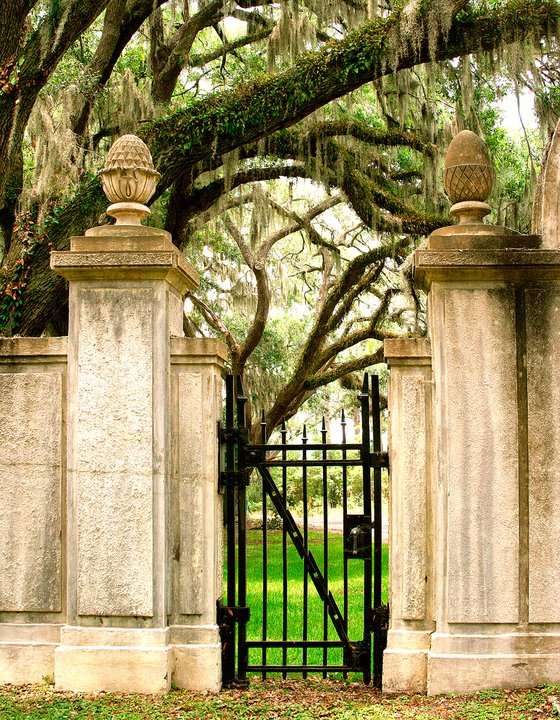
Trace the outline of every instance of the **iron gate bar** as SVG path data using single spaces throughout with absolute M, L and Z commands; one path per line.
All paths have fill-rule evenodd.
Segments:
M 268 596 L 268 526 L 267 495 L 266 490 L 263 484 L 262 491 L 262 507 L 263 529 L 262 558 L 262 572 L 263 594 L 264 599 Z M 262 640 L 266 642 L 267 636 L 267 603 L 263 601 L 262 612 Z M 261 443 L 265 446 L 267 439 L 267 429 L 265 417 L 263 409 L 261 416 Z M 266 647 L 263 643 L 262 650 L 262 664 L 266 666 L 267 656 L 267 652 Z M 266 679 L 266 673 L 263 673 L 263 679 Z
M 282 634 L 283 642 L 287 642 L 288 630 L 288 562 L 287 539 L 287 530 L 285 520 L 282 523 L 282 552 L 283 574 L 283 583 Z M 281 443 L 283 447 L 282 454 L 282 459 L 286 460 L 287 431 L 284 419 L 281 425 Z M 287 496 L 287 470 L 284 466 L 282 469 L 282 494 L 285 499 Z M 287 665 L 287 647 L 283 646 L 282 659 L 283 665 Z M 287 673 L 283 671 L 282 678 L 286 679 Z
M 328 613 L 339 637 L 348 650 L 352 650 L 352 645 L 344 627 L 342 615 L 333 596 L 326 588 L 325 579 L 313 555 L 305 545 L 303 537 L 296 523 L 267 467 L 263 466 L 259 463 L 255 463 L 254 467 L 258 470 L 261 476 L 277 512 L 282 519 L 286 521 L 287 531 L 300 556 L 304 561 L 308 573 L 320 596 L 328 606 Z
M 309 673 L 318 672 L 316 673 L 333 672 L 342 672 L 350 670 L 353 670 L 345 665 L 331 665 L 327 666 L 319 665 L 292 665 L 288 666 L 280 665 L 268 665 L 264 666 L 258 665 L 252 665 L 248 666 L 248 670 L 252 672 L 259 672 L 296 673 L 301 673 L 304 677 Z
M 266 647 L 283 648 L 322 648 L 324 647 L 341 648 L 345 646 L 340 640 L 312 641 L 289 640 L 283 641 L 268 640 L 264 641 L 247 641 L 248 648 L 258 648 L 266 645 Z
M 305 464 L 302 468 L 303 494 L 303 508 L 304 512 L 303 525 L 303 534 L 304 546 L 307 551 L 308 545 L 309 533 L 308 522 L 308 499 L 307 476 L 307 467 Z M 303 572 L 304 586 L 303 617 L 303 639 L 308 640 L 308 618 L 309 596 L 309 585 L 307 568 L 304 564 L 304 574 Z M 308 442 L 306 425 L 304 424 L 303 430 L 302 443 L 304 447 L 302 453 L 302 460 L 307 460 L 307 448 L 306 446 Z M 302 660 L 303 664 L 307 664 L 308 654 L 305 646 L 302 652 Z M 307 673 L 304 671 L 303 678 L 307 678 Z
M 319 459 L 315 460 L 309 460 L 305 461 L 305 466 L 310 467 L 327 467 L 360 466 L 363 464 L 361 460 L 357 459 L 356 460 L 350 459 L 344 460 L 340 459 L 336 460 L 326 460 Z M 271 460 L 260 460 L 258 465 L 270 467 L 303 467 L 303 460 L 281 460 L 273 459 Z
M 227 543 L 226 548 L 228 568 L 226 598 L 227 608 L 219 608 L 219 621 L 222 633 L 222 669 L 223 681 L 226 686 L 235 680 L 236 628 L 236 623 L 233 609 L 236 605 L 236 568 L 235 487 L 229 483 L 225 489 L 225 505 L 227 536 Z M 226 432 L 232 432 L 234 428 L 235 417 L 234 400 L 234 376 L 226 376 Z M 226 444 L 225 457 L 225 473 L 232 473 L 235 469 L 235 446 L 231 442 Z
M 308 450 L 322 450 L 341 451 L 341 444 L 327 443 L 324 445 L 321 443 L 316 443 L 304 444 L 303 441 L 300 445 L 296 443 L 285 446 L 281 444 L 271 444 L 251 445 L 251 450 L 261 451 L 277 451 L 286 450 L 290 452 L 295 451 L 300 451 L 304 449 Z M 349 443 L 345 449 L 346 450 L 354 450 L 358 451 L 362 449 L 362 443 Z
M 343 551 L 343 585 L 344 621 L 346 630 L 348 633 L 349 606 L 348 589 L 348 558 Z M 343 519 L 348 515 L 348 499 L 347 494 L 348 488 L 347 467 L 345 464 L 342 469 L 343 490 Z M 346 439 L 346 421 L 344 409 L 341 410 L 341 421 L 342 443 L 343 447 L 342 452 L 342 460 L 347 460 Z M 348 675 L 346 671 L 343 675 L 345 680 Z
M 246 552 L 247 548 L 246 527 L 246 482 L 237 488 L 238 538 L 238 605 L 244 608 L 247 604 L 247 557 Z M 237 679 L 239 684 L 246 684 L 246 669 L 248 662 L 246 643 L 246 621 L 238 623 L 238 674 Z M 247 433 L 246 410 L 247 398 L 244 393 L 241 377 L 237 375 L 236 402 L 237 424 L 240 431 L 240 437 L 246 441 L 248 437 Z M 241 444 L 238 448 L 238 464 L 241 470 L 245 470 L 242 457 L 243 447 Z
M 370 436 L 370 412 L 369 407 L 370 399 L 368 390 L 369 384 L 369 375 L 365 373 L 362 390 L 359 396 L 362 413 L 362 449 L 361 453 L 363 464 L 363 507 L 364 511 L 363 522 L 364 526 L 371 528 L 371 459 Z M 364 683 L 368 685 L 371 680 L 371 665 L 369 659 L 371 652 L 371 621 L 370 612 L 364 611 L 364 618 L 363 635 L 368 657 L 367 670 L 364 666 Z M 371 537 L 370 535 L 368 546 L 364 552 L 364 578 L 371 578 L 372 570 Z M 371 582 L 364 582 L 364 610 L 372 608 Z
M 327 482 L 328 478 L 327 468 L 324 462 L 322 468 L 323 512 L 323 563 L 325 586 L 325 590 L 328 595 L 329 589 L 329 578 L 327 570 L 328 566 L 328 486 Z M 327 440 L 327 431 L 325 417 L 324 414 L 322 418 L 321 435 L 322 443 L 323 447 L 322 452 L 322 460 L 327 461 L 327 451 L 325 447 Z M 323 641 L 326 642 L 328 638 L 328 609 L 325 597 L 323 607 Z M 323 645 L 323 665 L 327 666 L 328 658 L 328 649 Z M 327 677 L 326 670 L 323 674 L 323 678 Z M 347 632 L 346 626 L 344 626 L 345 632 Z M 344 616 L 341 621 L 344 623 Z
M 373 471 L 374 489 L 374 520 L 373 524 L 374 540 L 374 580 L 373 585 L 374 589 L 373 604 L 374 611 L 371 620 L 371 629 L 374 635 L 373 667 L 374 683 L 377 687 L 381 687 L 382 675 L 383 651 L 386 645 L 386 633 L 382 625 L 380 610 L 382 605 L 382 478 L 380 466 L 375 466 Z M 382 444 L 380 414 L 374 411 L 372 429 L 373 453 L 381 453 Z M 379 408 L 380 404 L 379 389 L 379 379 L 377 375 L 372 376 L 371 392 L 372 408 Z

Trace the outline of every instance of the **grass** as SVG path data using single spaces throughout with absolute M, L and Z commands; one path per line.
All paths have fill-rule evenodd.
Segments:
M 502 692 L 483 692 L 466 696 L 409 696 L 387 697 L 359 683 L 317 680 L 287 681 L 254 681 L 248 690 L 227 691 L 214 695 L 174 690 L 165 696 L 147 696 L 110 694 L 94 695 L 57 692 L 47 685 L 0 688 L 0 718 L 6 720 L 130 720 L 284 720 L 391 720 L 411 718 L 423 720 L 534 720 L 554 717 L 552 699 L 560 694 L 560 687 L 550 686 L 530 690 Z
M 248 603 L 252 617 L 247 626 L 247 640 L 262 640 L 265 634 L 267 640 L 282 640 L 283 622 L 283 593 L 282 532 L 278 530 L 269 531 L 266 552 L 266 577 L 263 577 L 263 534 L 261 530 L 253 529 L 248 531 L 247 568 Z M 287 543 L 287 637 L 292 640 L 303 639 L 304 596 L 303 563 L 289 537 Z M 362 640 L 364 610 L 363 606 L 364 560 L 353 559 L 348 562 L 348 632 L 351 640 Z M 343 535 L 333 533 L 328 536 L 328 557 L 327 561 L 329 589 L 342 612 L 344 611 L 343 588 Z M 307 640 L 323 640 L 326 634 L 328 640 L 338 640 L 338 635 L 329 619 L 325 625 L 324 606 L 310 580 L 308 586 L 308 617 Z M 309 547 L 322 571 L 324 567 L 323 532 L 309 531 Z M 273 664 L 282 663 L 282 650 L 270 648 L 267 652 L 267 661 Z M 290 649 L 287 656 L 288 663 L 299 665 L 302 661 L 302 650 Z M 330 648 L 328 652 L 328 660 L 331 665 L 342 661 L 342 650 Z M 308 663 L 322 663 L 322 649 L 310 649 L 308 653 Z M 249 664 L 257 664 L 262 658 L 261 649 L 250 649 Z M 386 603 L 387 581 L 387 546 L 384 550 L 384 600 Z M 267 585 L 267 602 L 263 605 L 263 585 Z

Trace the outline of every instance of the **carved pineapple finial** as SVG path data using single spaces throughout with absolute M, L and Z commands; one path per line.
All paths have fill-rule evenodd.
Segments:
M 454 204 L 450 210 L 451 215 L 458 216 L 460 225 L 469 224 L 482 224 L 483 218 L 491 212 L 491 208 L 486 201 L 491 192 L 494 179 L 494 172 L 487 147 L 479 136 L 468 130 L 463 130 L 455 136 L 450 144 L 445 157 L 443 179 L 447 195 Z
M 152 158 L 148 148 L 142 140 L 134 135 L 129 134 L 121 137 L 112 145 L 107 156 L 104 168 L 100 173 L 101 182 L 104 191 L 111 204 L 107 210 L 107 214 L 116 218 L 116 225 L 139 225 L 144 217 L 150 214 L 149 208 L 145 205 L 154 194 L 157 181 L 161 175 L 154 169 Z

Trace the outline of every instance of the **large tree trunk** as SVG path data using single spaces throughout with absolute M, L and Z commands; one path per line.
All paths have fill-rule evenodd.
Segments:
M 39 92 L 48 80 L 63 55 L 72 44 L 106 7 L 108 0 L 60 0 L 45 13 L 36 29 L 27 36 L 25 27 L 29 10 L 36 4 L 33 0 L 9 0 L 2 4 L 0 16 L 0 209 L 4 205 L 6 186 L 14 177 L 25 129 Z

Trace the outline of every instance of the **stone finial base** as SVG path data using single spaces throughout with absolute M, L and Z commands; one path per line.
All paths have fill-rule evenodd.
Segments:
M 151 211 L 148 207 L 140 203 L 134 202 L 118 202 L 109 206 L 106 211 L 108 215 L 115 218 L 117 227 L 124 226 L 141 226 L 141 221 L 149 215 Z

